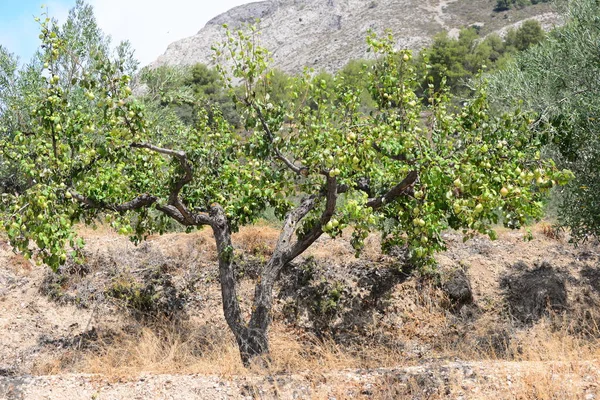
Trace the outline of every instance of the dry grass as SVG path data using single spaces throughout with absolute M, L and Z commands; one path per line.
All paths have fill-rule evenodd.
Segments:
M 582 383 L 577 381 L 585 376 L 583 369 L 580 365 L 572 364 L 567 366 L 561 365 L 556 365 L 549 368 L 549 370 L 539 370 L 525 373 L 523 376 L 518 377 L 509 389 L 510 396 L 515 399 L 563 400 L 578 399 L 582 399 Z
M 591 327 L 597 326 L 597 319 L 587 321 L 589 330 L 582 332 L 574 332 L 571 324 L 575 322 L 573 317 L 555 315 L 543 319 L 531 327 L 518 329 L 493 317 L 485 317 L 475 322 L 466 335 L 448 336 L 439 341 L 439 355 L 444 358 L 480 361 L 481 360 L 503 360 L 521 362 L 566 362 L 574 360 L 583 361 L 592 361 L 600 359 L 600 330 Z
M 29 275 L 32 271 L 33 267 L 31 262 L 21 255 L 19 254 L 11 254 L 8 258 L 8 262 L 9 268 L 12 272 L 16 274 L 25 276 Z
M 161 328 L 143 328 L 138 334 L 124 333 L 107 341 L 97 350 L 85 352 L 79 359 L 68 353 L 38 368 L 37 373 L 58 373 L 65 370 L 100 374 L 121 379 L 133 378 L 143 373 L 158 374 L 196 374 L 229 377 L 253 375 L 302 374 L 309 372 L 312 380 L 332 371 L 363 368 L 388 368 L 420 364 L 414 357 L 400 348 L 392 349 L 387 345 L 366 341 L 360 346 L 348 347 L 326 340 L 321 340 L 303 331 L 292 329 L 276 322 L 271 331 L 271 358 L 266 369 L 258 368 L 245 369 L 240 361 L 237 346 L 231 335 L 224 326 L 194 326 L 176 327 L 165 325 Z M 559 393 L 573 393 L 567 384 L 557 377 L 571 375 L 583 378 L 579 373 L 585 363 L 596 363 L 600 358 L 600 340 L 574 335 L 568 328 L 556 329 L 557 322 L 548 318 L 527 329 L 518 332 L 508 345 L 508 349 L 504 354 L 497 353 L 493 345 L 475 347 L 468 337 L 458 342 L 443 333 L 450 329 L 449 320 L 441 318 L 436 309 L 428 315 L 426 304 L 421 304 L 413 317 L 407 319 L 407 327 L 401 331 L 401 340 L 416 340 L 431 346 L 428 356 L 443 360 L 466 360 L 470 363 L 523 365 L 524 370 L 517 373 L 506 372 L 515 376 L 511 383 L 511 396 L 502 398 L 537 399 L 558 399 Z M 381 382 L 379 394 L 372 398 L 409 398 L 417 393 L 423 394 L 426 386 L 431 389 L 432 383 L 417 377 L 406 382 Z M 451 385 L 443 390 L 458 393 L 465 390 L 460 384 L 462 380 L 456 377 L 456 389 Z M 483 320 L 474 323 L 483 325 L 472 328 L 482 331 L 489 321 Z M 476 381 L 471 385 L 481 389 L 490 382 Z M 527 369 L 528 364 L 541 365 L 541 369 Z M 423 332 L 438 332 L 428 336 Z M 350 398 L 339 395 L 335 398 Z M 540 384 L 546 380 L 552 380 L 545 384 Z M 447 398 L 442 396 L 425 398 Z
M 155 329 L 143 328 L 138 335 L 123 334 L 115 340 L 108 341 L 102 345 L 99 351 L 86 352 L 80 360 L 57 358 L 39 366 L 35 373 L 57 373 L 65 370 L 74 370 L 78 372 L 100 374 L 111 377 L 125 378 L 137 376 L 142 373 L 161 374 L 195 374 L 229 376 L 246 375 L 250 372 L 272 375 L 277 374 L 305 372 L 320 373 L 349 368 L 383 367 L 395 365 L 402 361 L 400 354 L 372 346 L 365 346 L 361 352 L 353 353 L 331 341 L 318 339 L 304 333 L 294 333 L 276 324 L 271 331 L 271 354 L 266 369 L 257 367 L 247 370 L 241 363 L 237 346 L 231 334 L 222 335 L 223 329 L 197 334 L 172 328 Z
M 258 256 L 266 257 L 271 255 L 273 251 L 280 233 L 280 230 L 272 226 L 265 223 L 260 223 L 262 224 L 245 227 L 233 235 L 232 240 L 234 244 L 247 254 Z
M 175 329 L 164 329 L 159 332 L 149 328 L 143 328 L 138 335 L 125 335 L 110 343 L 103 345 L 100 351 L 86 354 L 80 366 L 80 372 L 96 373 L 114 377 L 129 377 L 136 376 L 141 373 L 166 374 L 189 374 L 194 373 L 228 375 L 238 373 L 243 369 L 237 353 L 234 354 L 235 346 L 234 341 L 212 339 L 216 342 L 206 343 L 205 351 L 200 350 L 196 341 L 190 336 L 182 333 Z
M 600 377 L 597 365 L 575 362 L 570 364 L 553 363 L 539 364 L 513 365 L 501 363 L 489 364 L 496 370 L 475 368 L 475 374 L 467 378 L 459 368 L 448 373 L 440 374 L 436 376 L 416 375 L 403 380 L 387 377 L 383 378 L 368 396 L 360 397 L 378 400 L 411 399 L 422 399 L 435 400 L 465 398 L 471 399 L 542 400 L 565 400 L 585 398 L 585 394 L 595 394 L 597 389 L 597 381 Z M 336 398 L 347 399 L 355 397 L 342 394 Z
M 521 330 L 504 345 L 505 351 L 498 351 L 497 338 L 489 335 L 511 328 L 492 309 L 469 323 L 465 335 L 456 329 L 457 320 L 444 309 L 444 294 L 433 284 L 419 284 L 414 279 L 396 288 L 393 301 L 401 315 L 401 323 L 394 332 L 373 331 L 372 338 L 378 334 L 397 335 L 396 342 L 422 346 L 424 354 L 432 358 L 472 360 L 551 361 L 590 360 L 600 358 L 600 344 L 595 338 L 600 337 L 600 331 L 593 322 L 587 321 L 588 331 L 576 333 L 573 328 L 574 320 L 565 320 L 558 316 L 543 320 L 531 328 Z M 75 362 L 73 358 L 59 359 L 50 362 L 39 371 L 54 372 L 71 368 L 79 372 L 99 373 L 115 376 L 133 376 L 143 373 L 243 375 L 248 373 L 240 363 L 236 344 L 220 316 L 220 310 L 215 310 L 218 323 L 211 325 L 201 320 L 190 321 L 187 326 L 172 327 L 168 325 L 143 328 L 135 333 L 124 333 L 101 346 L 101 350 L 85 353 L 83 361 Z M 304 371 L 324 372 L 346 368 L 367 368 L 406 365 L 415 362 L 415 353 L 410 350 L 400 350 L 403 346 L 392 347 L 388 344 L 364 341 L 360 347 L 338 345 L 331 341 L 318 340 L 306 332 L 275 323 L 271 333 L 271 362 L 268 369 L 270 373 L 294 373 Z M 267 257 L 277 239 L 278 230 L 267 225 L 262 225 L 243 229 L 235 235 L 235 244 L 245 252 Z M 212 254 L 210 232 L 203 231 L 188 235 L 167 235 L 151 239 L 154 244 L 174 254 L 183 254 L 190 249 L 200 247 Z M 355 257 L 345 240 L 331 240 L 327 238 L 316 244 L 310 254 L 317 258 L 339 262 Z M 372 242 L 368 247 L 375 257 L 379 257 L 374 249 L 378 239 L 370 238 Z M 534 229 L 543 232 L 543 225 Z M 247 285 L 251 294 L 251 281 Z
M 599 379 L 598 370 L 590 367 L 600 359 L 600 312 L 581 302 L 582 312 L 570 308 L 569 314 L 549 316 L 528 327 L 514 324 L 501 312 L 502 301 L 500 293 L 490 286 L 483 287 L 486 295 L 494 300 L 487 306 L 481 296 L 476 300 L 481 307 L 476 318 L 451 315 L 443 293 L 437 285 L 412 279 L 395 288 L 391 293 L 390 303 L 397 318 L 393 323 L 383 320 L 384 316 L 376 315 L 359 343 L 344 345 L 316 338 L 306 331 L 275 322 L 270 333 L 271 359 L 266 369 L 245 369 L 240 362 L 237 346 L 213 300 L 219 297 L 217 285 L 211 286 L 202 295 L 204 303 L 212 296 L 211 310 L 201 308 L 202 314 L 177 326 L 166 323 L 124 329 L 100 339 L 95 348 L 86 350 L 67 350 L 37 362 L 33 372 L 37 374 L 57 374 L 65 372 L 96 373 L 119 379 L 128 379 L 144 374 L 196 374 L 226 377 L 245 377 L 253 375 L 304 374 L 316 389 L 330 371 L 349 369 L 420 365 L 420 356 L 445 363 L 457 359 L 482 366 L 475 375 L 467 377 L 460 371 L 440 372 L 432 361 L 426 376 L 383 377 L 366 390 L 357 382 L 346 382 L 338 387 L 332 383 L 322 393 L 315 389 L 315 398 L 358 398 L 389 399 L 405 398 L 442 399 L 448 398 L 549 399 L 582 398 L 583 388 Z M 150 238 L 151 245 L 173 259 L 182 259 L 184 267 L 200 260 L 208 266 L 217 259 L 210 231 L 205 230 L 187 235 L 173 234 Z M 269 257 L 280 232 L 275 227 L 264 224 L 243 229 L 234 236 L 234 245 L 243 252 L 258 257 Z M 354 253 L 346 240 L 322 238 L 307 253 L 319 260 L 342 264 L 354 259 Z M 544 246 L 567 246 L 566 241 L 552 232 L 551 225 L 542 223 L 532 228 L 534 235 L 541 235 Z M 379 260 L 378 239 L 374 234 L 368 240 L 365 258 Z M 243 308 L 248 311 L 253 282 L 245 279 L 240 286 L 240 294 L 246 303 Z M 101 238 L 85 230 L 89 242 L 98 247 L 106 247 L 106 237 Z M 500 250 L 491 247 L 488 255 L 475 254 L 473 260 L 497 257 Z M 526 246 L 512 236 L 506 247 Z M 117 251 L 127 240 L 117 242 L 107 248 L 109 252 Z M 372 338 L 386 334 L 397 346 Z M 120 256 L 129 257 L 130 246 Z M 507 333 L 507 341 L 503 343 L 503 332 Z M 495 277 L 491 284 L 498 285 Z M 488 271 L 482 268 L 479 275 Z
M 0 265 L 6 266 L 6 268 L 16 275 L 26 276 L 30 274 L 32 270 L 32 263 L 19 254 L 15 254 L 12 250 L 6 237 L 4 232 L 0 229 Z

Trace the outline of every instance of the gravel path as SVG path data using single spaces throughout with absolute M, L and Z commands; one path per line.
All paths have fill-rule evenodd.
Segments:
M 414 393 L 414 383 L 419 382 L 424 393 L 443 395 L 435 398 L 484 399 L 536 398 L 532 397 L 519 397 L 524 393 L 537 393 L 554 385 L 553 393 L 577 394 L 577 398 L 591 400 L 599 398 L 598 385 L 600 374 L 600 364 L 596 362 L 457 362 L 441 364 L 433 363 L 401 368 L 385 368 L 370 370 L 350 370 L 336 371 L 326 374 L 305 374 L 266 376 L 253 375 L 223 378 L 215 376 L 183 375 L 143 375 L 136 379 L 124 380 L 109 379 L 96 375 L 74 375 L 11 377 L 0 377 L 0 398 L 9 400 L 18 399 L 45 399 L 60 400 L 93 399 L 111 400 L 122 399 L 167 399 L 172 400 L 207 399 L 312 399 L 371 398 L 378 394 L 380 398 L 396 398 L 404 393 Z

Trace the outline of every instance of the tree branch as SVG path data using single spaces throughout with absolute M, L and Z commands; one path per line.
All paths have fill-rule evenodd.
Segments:
M 305 199 L 294 209 L 287 214 L 285 218 L 282 230 L 275 248 L 274 256 L 278 253 L 285 254 L 291 249 L 293 236 L 296 231 L 298 223 L 316 206 L 317 200 L 317 196 L 313 195 Z
M 318 197 L 314 195 L 304 199 L 298 206 L 287 214 L 275 250 L 263 269 L 255 289 L 255 295 L 253 305 L 253 310 L 249 324 L 249 328 L 265 332 L 271 321 L 272 293 L 273 286 L 284 266 L 304 251 L 323 233 L 321 227 L 323 223 L 327 223 L 335 209 L 335 196 L 337 185 L 335 178 L 328 177 L 328 201 L 320 222 L 304 237 L 293 244 L 292 239 L 296 231 L 298 223 L 316 206 Z
M 185 226 L 196 226 L 213 225 L 213 219 L 206 213 L 192 213 L 187 211 L 182 213 L 176 206 L 172 205 L 163 205 L 157 204 L 156 209 L 175 220 L 181 224 Z
M 141 148 L 145 149 L 176 158 L 179 162 L 185 173 L 183 177 L 178 181 L 176 182 L 170 195 L 170 199 L 169 204 L 174 203 L 171 200 L 178 197 L 181 190 L 184 186 L 192 181 L 193 177 L 193 172 L 191 164 L 187 158 L 187 154 L 183 151 L 179 151 L 163 148 L 147 143 L 133 143 L 129 146 L 133 148 Z
M 143 194 L 130 201 L 120 204 L 111 204 L 91 199 L 73 191 L 69 191 L 73 198 L 89 208 L 109 210 L 119 212 L 130 211 L 148 207 L 155 203 L 158 199 L 154 196 L 147 194 Z
M 191 164 L 187 158 L 187 154 L 183 151 L 179 151 L 163 148 L 147 143 L 133 143 L 129 146 L 133 148 L 141 148 L 156 152 L 160 154 L 167 155 L 177 159 L 184 171 L 184 176 L 175 182 L 168 199 L 168 205 L 176 208 L 179 214 L 173 213 L 171 209 L 163 207 L 159 210 L 170 216 L 185 225 L 194 226 L 192 225 L 197 225 L 195 222 L 199 214 L 192 214 L 182 202 L 179 197 L 182 188 L 193 180 L 193 172 Z
M 91 199 L 73 191 L 70 192 L 74 199 L 90 208 L 109 210 L 120 212 L 136 210 L 156 204 L 156 209 L 185 226 L 191 226 L 212 225 L 212 219 L 205 213 L 194 213 L 189 211 L 179 198 L 179 194 L 182 188 L 193 179 L 193 173 L 191 165 L 188 160 L 185 152 L 158 147 L 147 143 L 132 143 L 129 147 L 136 148 L 142 148 L 176 158 L 180 163 L 185 172 L 184 176 L 175 183 L 170 194 L 167 205 L 158 204 L 158 197 L 147 194 L 143 194 L 128 202 L 121 204 L 111 204 Z
M 154 196 L 147 194 L 143 194 L 128 202 L 120 204 L 111 204 L 91 199 L 73 191 L 69 191 L 73 198 L 89 208 L 114 211 L 119 212 L 132 211 L 156 204 L 156 209 L 185 226 L 195 226 L 212 225 L 213 219 L 206 213 L 195 213 L 187 212 L 187 208 L 183 214 L 175 205 L 162 205 L 157 203 L 158 199 Z
M 276 158 L 283 162 L 290 170 L 297 174 L 301 175 L 306 173 L 307 168 L 303 166 L 300 167 L 296 165 L 291 161 L 284 156 L 277 147 L 274 142 L 274 136 L 260 109 L 257 105 L 246 100 L 246 104 L 250 106 L 254 109 L 266 135 L 272 145 Z
M 384 205 L 394 201 L 394 200 L 402 195 L 404 195 L 406 190 L 412 186 L 416 181 L 418 177 L 418 172 L 414 171 L 410 171 L 404 180 L 395 186 L 384 195 L 380 197 L 369 199 L 366 205 L 374 209 L 378 209 Z
M 337 187 L 338 189 L 337 179 L 328 175 L 327 176 L 326 201 L 325 208 L 318 223 L 303 237 L 299 239 L 291 248 L 288 253 L 286 259 L 291 260 L 301 254 L 319 238 L 323 232 L 322 227 L 328 223 L 333 215 L 336 207 L 338 194 Z M 313 208 L 307 209 L 303 216 L 304 216 Z

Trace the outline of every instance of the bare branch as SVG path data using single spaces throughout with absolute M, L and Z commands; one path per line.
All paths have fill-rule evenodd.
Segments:
M 142 148 L 146 149 L 162 154 L 171 156 L 177 159 L 180 163 L 185 173 L 184 177 L 181 178 L 175 185 L 171 194 L 172 197 L 177 197 L 181 189 L 188 183 L 192 181 L 193 177 L 193 172 L 191 164 L 187 158 L 187 154 L 183 151 L 178 151 L 170 149 L 162 148 L 151 144 L 145 143 L 132 143 L 131 146 L 133 148 Z
M 317 200 L 317 196 L 313 195 L 305 199 L 293 210 L 286 215 L 281 233 L 278 240 L 275 253 L 279 251 L 283 253 L 287 252 L 290 248 L 292 244 L 292 240 L 293 236 L 296 231 L 298 223 L 316 206 Z
M 183 151 L 179 151 L 158 147 L 154 145 L 146 143 L 132 143 L 131 146 L 133 148 L 142 148 L 146 149 L 162 154 L 171 156 L 177 159 L 180 163 L 182 167 L 185 172 L 185 174 L 180 180 L 176 182 L 170 197 L 177 198 L 182 188 L 193 180 L 193 172 L 191 164 L 187 158 L 187 154 Z
M 204 213 L 190 213 L 186 208 L 186 212 L 181 212 L 176 206 L 170 205 L 163 205 L 157 204 L 156 209 L 162 212 L 166 215 L 177 221 L 181 224 L 185 226 L 195 226 L 212 225 L 213 220 L 208 214 Z
M 247 100 L 245 104 L 252 106 L 255 111 L 256 111 L 258 118 L 261 123 L 262 127 L 272 145 L 276 158 L 283 162 L 290 170 L 297 174 L 304 174 L 307 172 L 307 168 L 303 166 L 300 167 L 296 165 L 291 161 L 285 157 L 277 147 L 274 142 L 274 136 L 260 109 L 256 104 L 252 103 Z
M 369 199 L 366 205 L 374 209 L 380 208 L 384 205 L 394 201 L 394 200 L 402 195 L 406 194 L 406 190 L 410 188 L 416 181 L 418 177 L 418 172 L 414 171 L 410 171 L 404 180 L 395 186 L 384 195 L 380 197 Z
M 148 207 L 155 203 L 158 199 L 154 196 L 147 194 L 143 194 L 130 201 L 120 204 L 111 204 L 91 199 L 73 191 L 69 191 L 73 198 L 89 208 L 107 210 L 119 212 L 130 211 Z
M 147 143 L 132 143 L 130 146 L 133 148 L 142 148 L 150 150 L 158 153 L 175 157 L 181 160 L 187 160 L 186 153 L 182 151 L 173 150 L 171 149 L 163 148 Z
M 169 196 L 168 205 L 173 206 L 177 209 L 185 221 L 190 225 L 195 225 L 193 222 L 195 218 L 189 211 L 182 202 L 179 197 L 182 188 L 193 180 L 193 172 L 191 164 L 187 158 L 187 154 L 183 151 L 179 151 L 163 148 L 147 143 L 132 143 L 131 148 L 141 148 L 145 149 L 176 158 L 179 162 L 185 173 L 174 185 Z M 178 219 L 173 216 L 173 218 Z
M 17 211 L 10 216 L 11 219 L 22 213 L 25 209 L 29 207 L 30 205 L 31 204 L 27 203 L 23 206 Z
M 145 149 L 176 158 L 180 163 L 186 174 L 175 183 L 171 191 L 167 205 L 158 204 L 158 197 L 147 194 L 143 194 L 128 202 L 121 204 L 111 204 L 91 199 L 73 191 L 70 192 L 74 199 L 90 208 L 109 210 L 120 212 L 136 210 L 144 207 L 148 207 L 156 204 L 156 209 L 185 226 L 192 226 L 211 225 L 212 220 L 207 214 L 190 212 L 180 199 L 179 194 L 182 188 L 193 179 L 193 173 L 191 165 L 188 160 L 185 152 L 163 148 L 145 143 L 132 143 L 129 147 L 136 148 L 141 148 Z
M 69 191 L 73 198 L 81 203 L 86 207 L 96 209 L 114 211 L 119 212 L 132 211 L 151 206 L 155 204 L 157 209 L 178 222 L 185 226 L 199 226 L 212 224 L 212 219 L 207 213 L 194 213 L 188 212 L 185 208 L 185 212 L 181 212 L 178 208 L 172 205 L 162 205 L 157 203 L 158 199 L 154 196 L 147 194 L 143 194 L 128 202 L 120 204 L 111 204 L 91 199 L 73 191 Z
M 323 233 L 322 227 L 329 222 L 335 211 L 338 194 L 337 187 L 338 189 L 337 180 L 335 177 L 327 176 L 326 201 L 325 208 L 318 223 L 315 224 L 309 233 L 308 233 L 297 241 L 291 248 L 287 255 L 287 260 L 292 260 L 296 257 L 301 254 L 317 240 Z M 303 215 L 304 217 L 310 210 L 309 208 Z

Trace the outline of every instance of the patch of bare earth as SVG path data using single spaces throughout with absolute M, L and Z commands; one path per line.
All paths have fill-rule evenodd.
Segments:
M 366 252 L 357 260 L 347 240 L 322 238 L 304 258 L 285 270 L 276 293 L 275 321 L 271 332 L 272 356 L 267 369 L 244 369 L 222 315 L 214 244 L 208 231 L 153 237 L 137 247 L 109 230 L 81 230 L 86 240 L 86 265 L 69 264 L 56 275 L 13 254 L 4 240 L 0 245 L 0 399 L 92 399 L 349 398 L 590 399 L 599 398 L 599 362 L 600 246 L 595 242 L 576 247 L 547 223 L 533 227 L 534 240 L 524 241 L 525 231 L 502 231 L 497 242 L 480 236 L 463 244 L 461 235 L 450 231 L 444 235 L 449 249 L 438 256 L 440 275 L 424 276 L 408 269 L 401 250 L 387 256 L 378 252 L 378 237 L 369 237 Z M 243 308 L 249 313 L 255 279 L 277 238 L 277 230 L 265 225 L 246 228 L 235 236 L 239 290 Z

